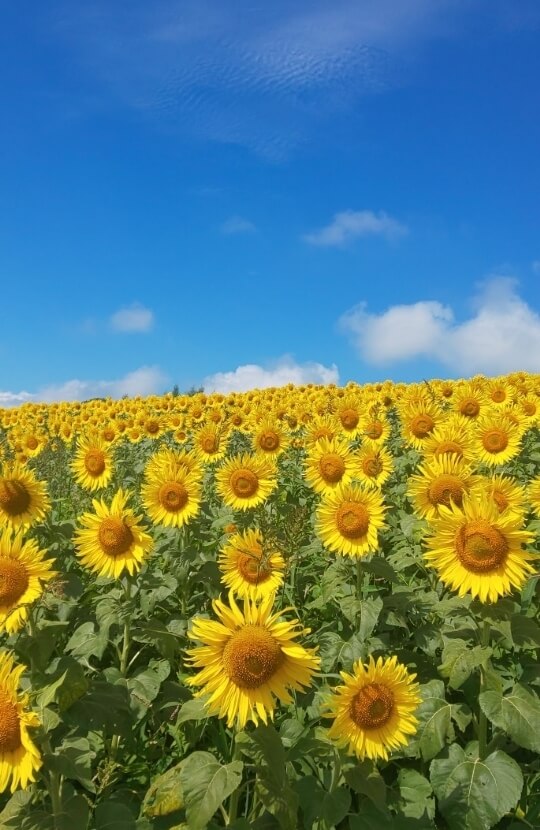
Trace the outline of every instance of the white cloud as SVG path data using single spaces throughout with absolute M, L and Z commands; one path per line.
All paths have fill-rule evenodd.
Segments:
M 154 312 L 135 302 L 131 307 L 121 309 L 114 313 L 110 318 L 110 326 L 114 331 L 124 333 L 145 333 L 150 331 L 154 324 Z
M 517 281 L 511 277 L 495 276 L 485 282 L 473 301 L 474 315 L 462 322 L 456 322 L 452 309 L 436 301 L 422 301 L 408 305 L 393 306 L 380 314 L 369 314 L 364 303 L 344 314 L 339 322 L 340 329 L 350 336 L 362 360 L 373 365 L 387 365 L 417 358 L 435 360 L 451 371 L 463 375 L 479 373 L 494 375 L 521 370 L 540 373 L 540 315 L 517 294 Z
M 168 377 L 156 366 L 144 367 L 137 369 L 116 380 L 85 380 L 73 379 L 60 384 L 43 387 L 35 393 L 22 392 L 18 393 L 6 392 L 0 392 L 0 406 L 8 407 L 15 406 L 28 401 L 48 403 L 58 401 L 81 401 L 96 397 L 103 397 L 120 398 L 124 395 L 133 396 L 145 396 L 163 393 Z
M 304 385 L 308 383 L 320 384 L 339 383 L 339 374 L 336 365 L 328 367 L 316 362 L 310 362 L 303 364 L 297 364 L 290 356 L 284 356 L 266 368 L 256 364 L 248 364 L 240 366 L 233 371 L 216 373 L 205 378 L 203 382 L 205 392 L 217 391 L 226 394 L 230 392 L 241 392 L 256 388 L 280 387 L 291 383 L 297 385 Z
M 385 237 L 387 239 L 395 239 L 408 233 L 408 227 L 381 211 L 377 214 L 370 210 L 355 211 L 347 210 L 335 214 L 330 224 L 314 232 L 305 235 L 303 239 L 310 244 L 320 246 L 341 246 L 357 238 L 376 235 Z
M 232 216 L 222 224 L 220 228 L 221 232 L 226 235 L 242 234 L 247 233 L 252 233 L 256 231 L 256 226 L 250 221 L 239 216 Z

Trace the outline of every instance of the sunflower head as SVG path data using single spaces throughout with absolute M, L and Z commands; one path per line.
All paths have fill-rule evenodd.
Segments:
M 40 753 L 32 741 L 29 730 L 40 725 L 40 721 L 37 715 L 29 709 L 29 694 L 19 694 L 18 687 L 24 667 L 16 664 L 11 654 L 3 651 L 0 655 L 0 792 L 5 791 L 9 784 L 12 793 L 19 788 L 26 789 L 35 779 L 42 762 Z

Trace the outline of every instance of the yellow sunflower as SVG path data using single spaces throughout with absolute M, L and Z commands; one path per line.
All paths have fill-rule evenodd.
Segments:
M 358 459 L 350 447 L 348 441 L 342 438 L 335 438 L 331 440 L 321 437 L 311 448 L 306 458 L 304 467 L 305 471 L 304 476 L 307 484 L 316 492 L 321 494 L 332 492 L 338 485 L 349 483 L 357 473 L 359 468 Z
M 37 714 L 29 710 L 29 693 L 18 694 L 19 681 L 26 667 L 15 664 L 12 654 L 3 651 L 0 656 L 0 792 L 4 792 L 11 782 L 10 790 L 13 794 L 18 788 L 26 789 L 30 783 L 35 781 L 36 773 L 42 763 L 40 753 L 31 740 L 29 728 L 40 727 L 41 723 Z
M 229 458 L 223 463 L 216 473 L 216 489 L 226 505 L 236 509 L 246 509 L 257 506 L 265 501 L 277 485 L 275 461 L 259 454 L 255 455 L 244 453 Z
M 71 466 L 77 482 L 81 487 L 93 491 L 106 487 L 110 481 L 113 471 L 111 454 L 108 445 L 97 435 L 93 436 L 87 435 L 79 438 Z
M 227 448 L 227 434 L 222 424 L 217 424 L 213 422 L 209 422 L 195 431 L 193 435 L 193 440 L 194 450 L 200 460 L 206 463 L 212 463 L 218 461 L 225 455 Z
M 527 491 L 529 503 L 533 512 L 540 517 L 540 476 L 537 476 L 528 483 Z
M 375 414 L 370 414 L 362 418 L 361 424 L 362 428 L 361 430 L 363 438 L 377 444 L 383 444 L 388 440 L 390 433 L 390 425 L 386 417 Z
M 472 430 L 469 422 L 455 414 L 452 414 L 435 427 L 424 443 L 422 450 L 425 457 L 447 455 L 454 455 L 472 462 L 474 455 Z
M 176 466 L 179 470 L 190 474 L 191 478 L 196 478 L 202 481 L 203 473 L 203 469 L 197 454 L 194 450 L 175 450 L 168 447 L 162 447 L 151 456 L 146 464 L 144 473 L 146 480 L 159 473 L 163 467 Z
M 338 420 L 334 415 L 328 414 L 324 414 L 314 418 L 307 426 L 304 440 L 306 447 L 310 447 L 322 438 L 331 440 L 339 436 L 340 430 L 340 424 Z
M 43 519 L 50 508 L 50 504 L 45 483 L 38 480 L 33 472 L 18 463 L 14 463 L 5 466 L 0 477 L 0 526 L 6 526 L 14 529 L 30 527 Z
M 139 570 L 153 543 L 152 537 L 146 532 L 131 509 L 126 506 L 129 498 L 129 493 L 119 489 L 113 498 L 109 508 L 103 500 L 93 499 L 94 513 L 84 513 L 80 519 L 82 526 L 75 535 L 75 544 L 81 564 L 101 576 L 118 578 L 125 571 L 132 575 Z
M 476 420 L 473 444 L 477 460 L 493 466 L 503 464 L 507 462 L 519 454 L 523 430 L 510 420 L 508 416 L 496 412 L 481 416 Z
M 477 384 L 471 382 L 467 382 L 458 387 L 456 387 L 452 398 L 452 404 L 455 411 L 462 417 L 469 420 L 473 420 L 477 418 L 485 408 L 487 404 L 484 392 Z
M 143 504 L 152 521 L 156 524 L 173 527 L 181 527 L 188 522 L 200 512 L 201 502 L 201 486 L 199 478 L 190 474 L 185 468 L 172 464 L 167 464 L 153 471 L 151 476 L 147 477 L 141 488 L 141 496 Z
M 499 597 L 511 592 L 513 588 L 520 589 L 534 569 L 530 563 L 537 557 L 521 547 L 534 539 L 533 534 L 523 529 L 522 517 L 508 512 L 501 514 L 496 504 L 482 491 L 477 490 L 464 497 L 461 509 L 453 505 L 450 509 L 441 505 L 439 517 L 431 522 L 433 529 L 432 535 L 427 541 L 427 549 L 424 556 L 429 565 L 437 570 L 440 581 L 463 596 L 468 593 L 484 602 L 496 602 Z
M 285 561 L 279 552 L 272 545 L 268 551 L 267 546 L 260 530 L 249 529 L 232 536 L 228 539 L 219 557 L 218 563 L 223 575 L 222 582 L 239 597 L 256 601 L 276 592 L 282 585 L 284 577 Z
M 22 530 L 12 535 L 11 530 L 4 529 L 0 534 L 0 628 L 11 634 L 21 629 L 28 618 L 28 607 L 42 595 L 46 583 L 58 575 L 52 568 L 53 562 L 44 558 L 44 552 L 39 550 L 37 542 L 33 538 L 23 542 Z
M 498 509 L 501 514 L 507 512 L 524 516 L 527 500 L 525 488 L 514 479 L 508 476 L 500 475 L 493 475 L 489 477 L 480 477 L 477 486 L 485 489 L 488 497 L 494 501 Z
M 433 401 L 426 398 L 422 398 L 417 401 L 407 401 L 400 408 L 401 429 L 404 440 L 410 446 L 422 451 L 426 442 L 435 428 L 442 420 L 442 411 L 438 404 Z
M 340 746 L 347 747 L 348 753 L 356 755 L 359 759 L 388 760 L 389 753 L 406 745 L 410 736 L 417 732 L 418 721 L 414 714 L 421 701 L 418 683 L 414 682 L 417 675 L 409 673 L 406 667 L 398 662 L 396 656 L 383 660 L 382 656 L 375 661 L 371 655 L 367 665 L 359 661 L 354 664 L 352 674 L 340 672 L 345 684 L 335 688 L 326 705 L 328 716 L 334 719 L 327 735 Z
M 341 485 L 332 492 L 325 495 L 316 511 L 316 532 L 327 549 L 337 553 L 354 557 L 361 557 L 378 549 L 378 531 L 384 527 L 384 514 L 386 509 L 380 491 L 373 489 L 366 489 L 358 484 Z
M 470 466 L 465 460 L 454 455 L 441 455 L 429 459 L 419 466 L 418 473 L 411 477 L 408 484 L 408 494 L 416 510 L 420 516 L 430 521 L 437 516 L 441 505 L 448 507 L 452 502 L 461 507 L 463 496 L 478 482 L 478 477 L 473 474 Z
M 393 458 L 389 451 L 381 444 L 380 440 L 376 441 L 365 439 L 360 449 L 357 451 L 356 456 L 358 463 L 358 470 L 354 475 L 361 483 L 371 487 L 381 488 L 389 478 L 393 470 Z
M 348 438 L 352 439 L 356 437 L 360 434 L 362 428 L 361 421 L 361 404 L 358 397 L 352 395 L 350 396 L 345 396 L 336 407 L 335 414 L 340 423 L 341 427 L 340 431 Z
M 268 418 L 264 418 L 253 428 L 252 441 L 253 450 L 273 458 L 277 458 L 290 444 L 290 437 L 287 433 L 282 425 L 276 419 Z
M 309 633 L 309 629 L 303 629 L 299 622 L 287 622 L 281 619 L 281 612 L 272 613 L 273 593 L 258 604 L 245 600 L 242 613 L 230 592 L 228 606 L 220 600 L 214 600 L 212 605 L 219 622 L 195 616 L 188 637 L 204 644 L 188 651 L 188 662 L 201 671 L 186 681 L 188 685 L 200 687 L 194 697 L 206 696 L 207 714 L 227 718 L 227 726 L 242 730 L 248 721 L 267 723 L 269 717 L 273 719 L 276 697 L 282 704 L 291 704 L 290 690 L 302 690 L 311 684 L 313 673 L 319 669 L 320 660 L 314 649 L 306 649 L 294 640 L 297 636 Z

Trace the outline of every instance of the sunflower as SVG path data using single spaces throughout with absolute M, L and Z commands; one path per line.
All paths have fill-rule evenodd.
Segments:
M 362 435 L 364 439 L 379 444 L 383 444 L 388 440 L 390 433 L 390 424 L 385 416 L 379 416 L 374 413 L 362 418 Z
M 341 485 L 332 492 L 325 495 L 316 511 L 316 533 L 328 549 L 340 554 L 359 557 L 378 549 L 378 531 L 384 527 L 384 514 L 386 509 L 380 491 L 373 489 L 365 489 L 359 484 Z
M 144 559 L 153 545 L 153 539 L 144 529 L 131 509 L 127 508 L 128 493 L 120 489 L 113 498 L 109 508 L 103 500 L 93 499 L 94 513 L 84 513 L 80 519 L 82 526 L 75 535 L 75 545 L 82 564 L 100 576 L 117 578 L 125 571 L 132 575 L 139 570 Z
M 332 492 L 341 483 L 345 484 L 350 482 L 357 473 L 359 468 L 359 464 L 357 458 L 350 447 L 348 441 L 342 438 L 329 439 L 321 438 L 311 448 L 305 460 L 305 481 L 316 492 L 321 494 Z
M 409 400 L 400 407 L 401 430 L 405 442 L 410 446 L 422 451 L 426 442 L 437 425 L 442 419 L 442 410 L 436 403 L 423 397 L 414 402 Z
M 470 461 L 474 458 L 472 431 L 469 422 L 455 414 L 452 414 L 434 428 L 424 443 L 422 451 L 426 457 L 433 456 L 437 457 L 443 455 L 455 455 Z
M 362 428 L 361 421 L 361 407 L 360 400 L 354 395 L 344 397 L 336 408 L 336 416 L 339 420 L 341 427 L 341 431 L 350 439 L 357 437 L 360 433 Z
M 358 660 L 353 667 L 353 673 L 340 672 L 345 684 L 335 688 L 326 704 L 327 716 L 334 719 L 327 735 L 360 759 L 387 760 L 391 751 L 407 745 L 409 736 L 416 734 L 418 721 L 414 714 L 421 701 L 418 683 L 414 682 L 417 675 L 409 673 L 405 666 L 397 662 L 396 656 L 383 660 L 382 656 L 375 661 L 371 655 L 367 665 Z
M 228 539 L 219 557 L 218 563 L 223 575 L 222 582 L 239 597 L 256 601 L 276 592 L 282 585 L 284 576 L 285 562 L 282 556 L 272 545 L 270 551 L 260 530 L 249 529 L 232 536 Z
M 290 445 L 290 437 L 285 430 L 276 419 L 268 418 L 263 418 L 253 430 L 252 441 L 253 450 L 270 457 L 276 458 Z
M 39 550 L 37 542 L 32 539 L 23 541 L 22 530 L 12 535 L 11 529 L 0 532 L 0 628 L 11 634 L 21 629 L 28 618 L 28 607 L 42 595 L 46 583 L 58 575 L 52 569 L 53 561 L 44 559 L 45 553 Z
M 0 476 L 0 526 L 6 526 L 14 529 L 30 527 L 43 519 L 50 508 L 50 504 L 45 484 L 37 479 L 32 471 L 16 462 L 4 467 L 2 476 Z
M 527 489 L 528 497 L 528 502 L 530 505 L 533 512 L 540 517 L 540 475 L 529 481 Z
M 514 479 L 508 476 L 500 475 L 493 475 L 489 477 L 480 477 L 478 481 L 478 487 L 483 487 L 488 495 L 495 503 L 498 509 L 501 514 L 507 512 L 524 516 L 527 501 L 525 487 L 520 484 Z
M 276 470 L 274 461 L 259 454 L 253 455 L 244 453 L 227 459 L 216 473 L 216 489 L 226 505 L 236 509 L 247 509 L 263 503 L 277 485 Z
M 439 517 L 432 521 L 433 532 L 427 543 L 427 549 L 424 556 L 429 565 L 437 570 L 441 581 L 451 589 L 463 596 L 468 593 L 484 602 L 496 602 L 499 597 L 523 586 L 529 574 L 535 572 L 530 562 L 537 557 L 521 547 L 533 540 L 533 534 L 523 529 L 523 518 L 507 511 L 501 514 L 496 504 L 481 489 L 463 497 L 462 509 L 454 505 L 450 509 L 441 505 Z
M 273 719 L 276 698 L 285 705 L 292 702 L 290 690 L 302 690 L 311 684 L 313 673 L 319 669 L 320 660 L 314 649 L 306 649 L 295 641 L 295 637 L 309 633 L 309 629 L 303 629 L 299 622 L 287 622 L 280 619 L 281 612 L 272 614 L 273 594 L 268 595 L 258 604 L 245 600 L 242 613 L 230 592 L 228 606 L 220 600 L 213 600 L 213 609 L 220 622 L 195 616 L 188 635 L 191 639 L 199 641 L 204 645 L 188 650 L 188 662 L 201 671 L 186 681 L 188 685 L 200 687 L 194 697 L 208 696 L 206 702 L 208 714 L 227 719 L 227 726 L 242 730 L 248 721 L 267 723 L 268 716 Z
M 147 462 L 144 472 L 145 479 L 148 479 L 155 475 L 159 475 L 162 468 L 166 466 L 176 466 L 179 470 L 190 474 L 191 478 L 196 478 L 202 481 L 203 473 L 203 469 L 197 454 L 194 450 L 175 450 L 168 447 L 162 447 L 152 455 Z
M 201 486 L 199 477 L 191 475 L 183 468 L 171 463 L 153 471 L 141 487 L 141 496 L 143 504 L 152 521 L 156 524 L 173 527 L 181 527 L 188 522 L 200 512 L 201 500 Z
M 328 414 L 324 414 L 316 417 L 307 426 L 304 440 L 306 447 L 310 447 L 322 438 L 331 440 L 339 436 L 340 430 L 340 424 L 338 420 L 334 415 Z
M 81 487 L 93 491 L 106 487 L 110 481 L 113 472 L 111 455 L 108 445 L 97 435 L 92 436 L 88 435 L 79 438 L 73 462 L 71 464 L 77 482 Z
M 476 420 L 474 436 L 474 449 L 477 460 L 492 466 L 504 464 L 519 454 L 523 430 L 506 415 L 496 412 L 497 413 L 483 415 Z
M 42 764 L 40 753 L 31 740 L 28 729 L 40 726 L 41 722 L 37 714 L 28 710 L 29 702 L 29 693 L 18 694 L 18 686 L 25 667 L 16 664 L 11 653 L 1 652 L 0 658 L 0 792 L 4 792 L 11 782 L 10 790 L 13 794 L 18 788 L 26 789 L 35 779 L 35 774 Z
M 452 404 L 456 412 L 462 417 L 469 420 L 475 420 L 486 406 L 486 399 L 483 390 L 476 384 L 472 382 L 468 382 L 455 389 L 452 400 Z
M 430 459 L 419 466 L 419 472 L 410 478 L 408 488 L 408 494 L 418 514 L 429 521 L 437 516 L 441 505 L 448 506 L 453 503 L 461 507 L 463 496 L 478 482 L 478 477 L 473 474 L 470 466 L 464 459 L 454 455 L 441 455 Z
M 380 441 L 374 441 L 366 439 L 359 450 L 357 452 L 356 456 L 358 463 L 358 470 L 355 475 L 362 483 L 370 487 L 381 488 L 391 475 L 393 468 L 393 457 L 383 446 Z
M 194 450 L 200 460 L 206 463 L 213 463 L 221 459 L 225 455 L 227 447 L 227 435 L 223 425 L 210 422 L 195 431 L 193 435 Z

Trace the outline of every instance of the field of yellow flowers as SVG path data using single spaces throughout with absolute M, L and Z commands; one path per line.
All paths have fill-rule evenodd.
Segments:
M 227 395 L 201 394 L 25 406 L 0 412 L 0 830 L 199 830 L 226 827 L 236 830 L 430 830 L 523 830 L 540 827 L 539 573 L 540 505 L 540 377 L 519 372 L 505 377 L 403 384 L 286 387 Z

